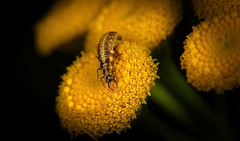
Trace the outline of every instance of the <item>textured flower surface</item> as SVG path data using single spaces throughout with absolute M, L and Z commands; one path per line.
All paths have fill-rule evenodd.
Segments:
M 118 1 L 113 1 L 110 5 L 105 7 L 100 15 L 96 20 L 91 26 L 89 32 L 87 36 L 85 47 L 86 51 L 96 50 L 97 45 L 99 40 L 103 34 L 109 31 L 117 31 L 122 36 L 123 40 L 131 41 L 136 42 L 141 42 L 145 44 L 150 49 L 155 47 L 164 39 L 166 39 L 167 35 L 171 34 L 174 28 L 182 18 L 182 14 L 181 3 L 176 0 L 150 0 L 152 1 L 146 0 L 120 0 Z
M 72 0 L 70 1 L 66 0 L 62 0 L 57 2 L 47 14 L 48 15 L 41 20 L 40 20 L 36 26 L 35 30 L 36 34 L 36 45 L 38 53 L 42 55 L 49 55 L 52 51 L 58 49 L 61 45 L 65 44 L 79 36 L 84 34 L 84 33 L 87 29 L 89 24 L 98 14 L 101 10 L 104 4 L 105 4 L 109 1 L 107 0 L 86 0 L 88 1 L 80 0 Z
M 127 42 L 125 41 L 120 44 L 117 51 L 121 54 L 114 62 L 114 67 L 116 70 L 116 74 L 118 86 L 113 91 L 108 88 L 105 82 L 105 88 L 97 76 L 98 63 L 97 54 L 93 52 L 86 53 L 82 53 L 82 56 L 76 59 L 71 66 L 67 67 L 67 73 L 62 76 L 63 81 L 61 83 L 59 87 L 59 95 L 56 99 L 57 103 L 56 110 L 59 116 L 61 122 L 61 126 L 74 136 L 85 134 L 90 135 L 93 139 L 97 139 L 103 135 L 115 132 L 119 133 L 130 127 L 130 122 L 136 118 L 136 112 L 142 104 L 146 103 L 145 99 L 150 93 L 150 89 L 155 85 L 154 80 L 159 77 L 156 75 L 158 62 L 156 65 L 153 59 L 149 55 L 150 51 L 142 49 L 141 44 Z
M 240 1 L 238 0 L 193 0 L 192 3 L 195 13 L 199 18 L 200 19 L 202 19 L 207 18 L 205 19 L 211 18 L 215 16 L 228 13 L 232 11 L 236 11 L 240 12 Z
M 64 0 L 57 3 L 41 21 L 40 20 L 35 29 L 36 33 L 36 44 L 39 54 L 48 55 L 54 50 L 76 38 L 83 34 L 90 29 L 89 33 L 87 37 L 86 48 L 87 52 L 92 50 L 98 43 L 98 39 L 105 33 L 108 31 L 118 31 L 126 41 L 142 42 L 146 44 L 149 49 L 155 47 L 172 32 L 174 28 L 182 18 L 182 10 L 180 1 L 176 0 L 127 0 L 112 1 L 110 0 L 97 0 L 99 1 L 91 0 L 87 1 L 79 0 L 68 1 Z
M 240 16 L 238 12 L 232 12 L 232 14 L 215 17 L 211 20 L 204 21 L 197 26 L 193 28 L 193 32 L 187 36 L 187 38 L 184 43 L 185 44 L 184 48 L 185 50 L 181 57 L 181 65 L 182 69 L 186 69 L 186 74 L 188 82 L 190 83 L 199 90 L 205 91 L 214 90 L 218 93 L 222 93 L 226 90 L 230 90 L 234 88 L 240 86 L 240 26 Z

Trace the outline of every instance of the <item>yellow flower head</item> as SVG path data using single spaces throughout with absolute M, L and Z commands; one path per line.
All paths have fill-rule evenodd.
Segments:
M 90 22 L 97 16 L 104 4 L 106 4 L 108 0 L 86 0 L 88 1 L 80 0 L 70 0 L 72 1 L 65 0 L 61 0 L 50 10 L 46 17 L 45 17 L 37 24 L 35 29 L 36 35 L 36 45 L 38 53 L 42 55 L 49 55 L 52 51 L 57 49 L 58 48 L 62 45 L 67 43 L 75 38 L 76 38 L 83 34 L 87 29 Z
M 185 50 L 181 57 L 181 63 L 182 69 L 186 69 L 186 75 L 189 83 L 190 83 L 199 90 L 206 91 L 213 89 L 218 93 L 222 93 L 226 90 L 230 90 L 234 88 L 240 86 L 240 26 L 240 14 L 236 12 L 232 12 L 231 14 L 222 16 L 215 17 L 211 20 L 204 21 L 197 26 L 193 28 L 193 32 L 187 36 L 187 38 L 184 43 L 185 44 L 184 48 Z
M 98 42 L 102 35 L 108 31 L 117 31 L 122 36 L 123 40 L 127 40 L 132 42 L 141 42 L 145 44 L 150 49 L 156 46 L 172 32 L 174 28 L 181 19 L 182 10 L 180 1 L 175 0 L 120 0 L 116 1 L 112 1 L 109 6 L 105 7 L 100 15 L 96 20 L 96 22 L 92 23 L 89 29 L 90 30 L 87 36 L 85 47 L 86 51 L 96 50 Z
M 76 59 L 71 66 L 67 67 L 67 73 L 62 76 L 63 81 L 59 87 L 59 95 L 56 99 L 57 103 L 56 108 L 58 114 L 61 122 L 61 126 L 67 130 L 71 134 L 76 136 L 78 135 L 87 134 L 91 136 L 92 138 L 97 139 L 103 135 L 115 132 L 119 133 L 129 128 L 132 120 L 136 118 L 136 112 L 142 104 L 146 103 L 145 98 L 150 94 L 150 90 L 154 84 L 154 80 L 159 77 L 156 75 L 157 69 L 157 65 L 151 57 L 148 50 L 143 50 L 141 44 L 127 42 L 125 41 L 118 46 L 117 51 L 121 54 L 114 62 L 114 67 L 116 70 L 116 74 L 118 87 L 113 89 L 113 91 L 108 88 L 105 82 L 105 88 L 97 76 L 98 63 L 97 54 L 92 52 L 86 53 L 82 53 L 81 57 Z
M 199 18 L 200 19 L 204 19 L 204 18 L 208 19 L 222 14 L 226 14 L 232 11 L 236 11 L 240 12 L 240 1 L 238 0 L 193 0 L 192 3 L 195 13 Z

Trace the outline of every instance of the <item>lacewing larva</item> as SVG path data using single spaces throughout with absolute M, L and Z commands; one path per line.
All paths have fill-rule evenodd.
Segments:
M 103 75 L 101 78 L 101 81 L 103 84 L 104 87 L 104 84 L 102 80 L 104 77 L 106 81 L 107 84 L 108 82 L 108 87 L 112 90 L 114 89 L 110 87 L 110 84 L 112 81 L 115 82 L 117 88 L 117 83 L 115 74 L 115 70 L 113 66 L 115 60 L 119 55 L 119 54 L 116 50 L 117 46 L 118 47 L 120 40 L 121 42 L 121 36 L 116 32 L 112 32 L 112 31 L 104 34 L 101 38 L 98 45 L 98 51 L 99 69 L 97 70 L 97 74 L 99 74 L 98 71 L 101 70 Z

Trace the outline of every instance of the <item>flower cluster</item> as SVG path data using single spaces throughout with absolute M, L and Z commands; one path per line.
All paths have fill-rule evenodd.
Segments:
M 233 12 L 229 14 L 222 14 L 221 16 L 217 16 L 209 20 L 202 22 L 197 26 L 193 28 L 193 32 L 187 36 L 187 38 L 184 43 L 185 44 L 184 48 L 185 50 L 181 57 L 181 63 L 182 69 L 186 69 L 186 74 L 188 82 L 190 83 L 199 90 L 206 91 L 214 90 L 218 93 L 222 93 L 226 90 L 230 90 L 234 88 L 240 86 L 240 46 L 240 14 L 237 12 Z
M 196 15 L 201 19 L 206 19 L 197 26 L 193 28 L 193 32 L 187 36 L 187 38 L 184 43 L 185 45 L 184 47 L 185 51 L 180 58 L 181 62 L 182 69 L 186 69 L 186 75 L 189 83 L 190 83 L 199 90 L 206 91 L 214 90 L 218 93 L 222 93 L 226 90 L 230 90 L 234 88 L 240 86 L 240 70 L 239 66 L 240 62 L 240 48 L 239 44 L 240 32 L 240 1 L 236 0 L 231 0 L 227 1 L 221 0 L 215 0 L 209 1 L 205 0 L 201 1 L 197 0 L 193 0 L 193 5 Z
M 228 13 L 232 11 L 235 11 L 240 12 L 240 1 L 238 0 L 193 0 L 192 3 L 195 13 L 195 15 L 197 15 L 199 19 L 211 19 L 212 17 L 226 13 Z
M 52 51 L 56 50 L 60 47 L 65 47 L 67 43 L 77 38 L 87 32 L 87 39 L 85 45 L 86 53 L 90 50 L 95 50 L 100 39 L 103 34 L 109 31 L 116 31 L 122 36 L 124 40 L 145 43 L 147 47 L 151 49 L 155 47 L 164 39 L 166 39 L 167 35 L 171 34 L 175 26 L 179 23 L 182 18 L 182 12 L 181 3 L 177 0 L 126 0 L 120 0 L 116 1 L 112 0 L 90 0 L 86 1 L 82 0 L 71 0 L 73 1 L 62 0 L 49 11 L 48 15 L 38 22 L 35 29 L 36 37 L 36 45 L 38 53 L 45 56 L 51 54 Z
M 62 0 L 52 7 L 52 8 L 47 14 L 47 16 L 46 16 L 38 22 L 35 28 L 36 38 L 36 46 L 37 52 L 41 55 L 42 55 L 46 56 L 51 54 L 51 52 L 57 49 L 61 46 L 68 43 L 70 41 L 75 39 L 82 35 L 87 31 L 89 23 L 96 18 L 96 17 L 101 10 L 101 8 L 109 1 L 107 0 L 88 0 L 88 2 L 86 2 L 82 0 L 72 0 L 70 1 L 66 0 Z
M 150 95 L 150 89 L 155 85 L 154 81 L 157 77 L 158 64 L 150 55 L 150 50 L 155 47 L 172 32 L 174 28 L 181 19 L 182 10 L 180 1 L 174 0 L 117 0 L 91 0 L 87 1 L 79 0 L 73 0 L 71 1 L 63 0 L 53 7 L 52 11 L 37 24 L 36 29 L 36 43 L 39 54 L 47 55 L 74 39 L 86 33 L 85 51 L 82 52 L 82 56 L 76 59 L 71 66 L 67 67 L 67 72 L 62 77 L 62 81 L 59 87 L 59 94 L 56 99 L 56 110 L 61 122 L 61 126 L 74 136 L 86 134 L 90 135 L 93 139 L 97 139 L 105 134 L 115 132 L 119 133 L 131 127 L 130 124 L 136 117 L 136 112 L 142 104 L 146 103 L 145 98 Z M 114 67 L 117 86 L 112 90 L 103 86 L 101 81 L 97 76 L 98 65 L 97 52 L 98 43 L 103 34 L 110 31 L 118 32 L 122 39 L 115 51 L 119 53 L 119 57 L 115 58 L 113 66 Z
M 150 90 L 154 84 L 154 80 L 159 77 L 156 75 L 158 62 L 156 65 L 153 59 L 149 55 L 150 51 L 141 49 L 143 45 L 137 43 L 133 43 L 125 41 L 119 45 L 118 52 L 122 54 L 115 60 L 114 67 L 116 70 L 116 74 L 118 85 L 113 91 L 108 88 L 103 86 L 101 82 L 97 77 L 98 61 L 94 52 L 82 53 L 82 57 L 75 60 L 72 65 L 67 68 L 67 73 L 62 76 L 63 81 L 59 87 L 59 96 L 56 98 L 57 102 L 56 108 L 63 128 L 73 135 L 84 134 L 89 134 L 92 138 L 97 139 L 103 135 L 111 133 L 115 131 L 119 133 L 131 127 L 130 124 L 132 120 L 136 118 L 136 112 L 142 104 L 146 103 L 145 98 L 150 94 Z
M 88 33 L 86 41 L 85 46 L 86 51 L 96 50 L 97 45 L 99 40 L 103 34 L 109 31 L 117 31 L 122 36 L 123 40 L 138 42 L 144 43 L 149 49 L 153 49 L 155 47 L 172 32 L 174 28 L 179 22 L 182 18 L 182 13 L 181 2 L 174 0 L 150 0 L 152 1 L 146 0 L 121 0 L 117 1 L 113 1 L 109 6 L 105 7 L 100 15 L 96 20 L 91 26 Z

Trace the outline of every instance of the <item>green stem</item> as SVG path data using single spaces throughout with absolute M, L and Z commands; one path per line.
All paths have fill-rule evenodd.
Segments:
M 135 122 L 140 124 L 135 124 L 148 132 L 156 134 L 160 136 L 165 140 L 170 141 L 198 141 L 197 139 L 192 137 L 193 136 L 187 135 L 185 134 L 178 130 L 177 130 L 163 121 L 159 118 L 154 115 L 148 110 L 146 106 L 143 106 L 141 115 Z
M 153 51 L 154 56 L 159 59 L 160 62 L 158 74 L 159 74 L 161 83 L 165 84 L 165 89 L 167 89 L 169 93 L 171 92 L 172 97 L 180 101 L 184 104 L 184 106 L 192 108 L 193 110 L 197 110 L 200 111 L 205 114 L 211 114 L 212 112 L 206 104 L 201 98 L 196 90 L 191 87 L 191 85 L 187 83 L 187 79 L 186 78 L 177 66 L 173 60 L 173 57 L 170 43 L 174 40 L 171 36 L 168 40 L 164 41 L 160 44 L 161 48 L 155 51 Z M 157 81 L 156 86 L 157 87 L 158 87 L 158 83 Z M 152 93 L 153 95 L 156 93 Z M 159 86 L 159 87 L 163 87 L 161 86 Z
M 159 72 L 161 79 L 171 90 L 176 98 L 180 99 L 186 106 L 194 108 L 196 110 L 198 110 L 206 114 L 207 113 L 208 114 L 212 113 L 212 112 L 206 104 L 201 98 L 198 94 L 196 90 L 195 90 L 187 83 L 186 79 L 182 74 L 178 68 L 176 66 L 173 60 L 170 55 L 163 56 L 164 59 L 161 60 L 160 72 Z
M 228 121 L 224 120 L 219 116 L 211 109 L 205 103 L 195 89 L 192 88 L 190 84 L 188 84 L 185 78 L 177 67 L 173 60 L 171 55 L 166 51 L 161 54 L 160 61 L 161 63 L 159 67 L 160 68 L 159 72 L 161 79 L 158 81 L 156 81 L 156 86 L 151 89 L 152 96 L 151 99 L 157 104 L 164 109 L 174 117 L 184 124 L 192 124 L 191 130 L 192 129 L 196 130 L 201 136 L 207 140 L 216 139 L 220 139 L 220 140 L 224 139 L 231 138 L 231 140 L 236 140 L 236 137 L 228 125 Z
M 156 86 L 151 89 L 151 100 L 161 107 L 167 112 L 174 117 L 179 120 L 179 122 L 185 123 L 186 124 L 191 121 L 191 119 L 189 115 L 183 106 L 175 99 L 171 93 L 161 82 L 162 81 L 156 81 Z

